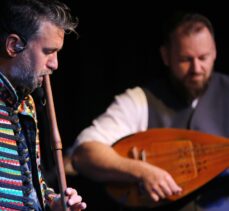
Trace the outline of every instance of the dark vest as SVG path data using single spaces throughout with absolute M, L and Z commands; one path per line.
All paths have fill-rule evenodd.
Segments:
M 186 102 L 177 96 L 172 87 L 170 87 L 164 80 L 155 81 L 155 83 L 146 89 L 144 89 L 147 97 L 149 108 L 149 113 L 148 128 L 159 128 L 163 127 L 170 128 L 184 128 L 196 130 L 220 136 L 229 137 L 229 77 L 218 73 L 214 73 L 212 79 L 205 93 L 199 99 L 198 106 L 194 109 L 192 109 L 191 104 L 186 103 Z

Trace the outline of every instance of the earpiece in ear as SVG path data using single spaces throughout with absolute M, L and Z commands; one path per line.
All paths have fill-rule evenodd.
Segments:
M 25 48 L 25 46 L 21 46 L 20 44 L 16 44 L 14 48 L 15 52 L 18 53 L 22 52 Z

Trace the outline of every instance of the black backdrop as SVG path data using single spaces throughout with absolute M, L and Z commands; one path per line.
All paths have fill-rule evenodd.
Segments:
M 207 15 L 212 22 L 215 28 L 218 56 L 216 64 L 216 70 L 227 73 L 229 69 L 228 55 L 227 54 L 229 45 L 228 14 L 223 9 L 223 5 L 217 5 L 215 3 L 211 5 L 193 1 L 180 3 L 177 1 L 172 1 L 173 3 L 160 2 L 154 3 L 150 1 L 136 1 L 138 2 L 115 0 L 117 1 L 81 1 L 65 0 L 72 10 L 73 14 L 79 17 L 79 24 L 78 31 L 81 37 L 77 40 L 75 35 L 71 34 L 66 36 L 64 47 L 59 56 L 59 68 L 51 78 L 53 83 L 53 90 L 59 126 L 65 148 L 71 145 L 75 137 L 85 126 L 89 125 L 92 119 L 103 111 L 113 98 L 113 95 L 122 92 L 125 88 L 143 83 L 155 74 L 161 71 L 161 62 L 158 51 L 160 40 L 160 28 L 163 21 L 169 13 L 176 9 L 190 9 Z
M 60 132 L 63 144 L 63 154 L 72 145 L 76 136 L 82 129 L 90 124 L 91 120 L 102 112 L 109 104 L 112 100 L 114 95 L 119 93 L 130 87 L 144 83 L 156 74 L 163 71 L 158 49 L 160 42 L 160 28 L 167 15 L 176 9 L 184 9 L 193 10 L 205 14 L 213 23 L 215 30 L 218 54 L 218 58 L 216 64 L 216 70 L 227 74 L 229 70 L 229 62 L 227 53 L 229 45 L 228 16 L 225 5 L 214 3 L 195 1 L 184 1 L 181 3 L 177 1 L 171 1 L 171 3 L 164 1 L 157 2 L 153 1 L 136 1 L 136 2 L 120 0 L 114 1 L 103 0 L 95 1 L 86 1 L 62 0 L 69 5 L 74 15 L 78 17 L 80 22 L 77 30 L 81 37 L 77 40 L 74 34 L 66 35 L 65 42 L 63 50 L 59 54 L 59 68 L 51 78 L 57 118 Z M 45 167 L 48 173 L 54 174 L 50 169 L 51 156 L 50 155 L 47 131 L 47 122 L 38 105 L 40 123 L 40 127 L 42 139 L 42 151 Z M 49 183 L 54 183 L 52 175 Z

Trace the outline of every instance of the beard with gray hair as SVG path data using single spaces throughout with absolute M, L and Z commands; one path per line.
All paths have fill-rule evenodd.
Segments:
M 23 54 L 21 59 L 12 69 L 9 76 L 9 79 L 12 84 L 16 90 L 18 95 L 21 97 L 24 97 L 33 92 L 36 88 L 41 86 L 42 84 L 43 83 L 39 83 L 38 76 L 38 75 L 34 70 L 34 66 L 30 59 L 22 52 L 22 54 Z

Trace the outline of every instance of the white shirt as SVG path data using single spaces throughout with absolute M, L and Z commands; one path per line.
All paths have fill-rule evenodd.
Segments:
M 148 106 L 146 97 L 143 90 L 139 87 L 134 87 L 136 88 L 127 89 L 123 94 L 117 95 L 112 103 L 103 114 L 101 114 L 98 118 L 94 119 L 91 126 L 85 129 L 80 133 L 75 142 L 75 147 L 85 142 L 94 140 L 99 141 L 106 144 L 111 145 L 121 138 L 126 136 L 137 132 L 144 131 L 148 128 Z

